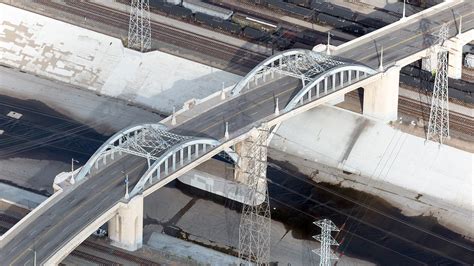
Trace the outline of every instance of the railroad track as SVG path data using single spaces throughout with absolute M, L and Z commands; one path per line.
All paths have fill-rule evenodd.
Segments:
M 231 62 L 248 71 L 268 56 L 261 54 L 214 40 L 209 39 L 199 34 L 183 31 L 152 20 L 152 37 L 168 43 L 207 55 L 212 58 L 218 58 L 222 60 Z M 114 26 L 124 30 L 128 29 L 128 24 L 129 14 L 118 10 L 93 3 L 78 1 L 69 1 L 64 4 L 60 4 L 49 1 L 41 1 L 40 3 L 44 5 L 96 21 L 110 26 Z M 402 113 L 416 117 L 425 117 L 425 110 L 429 110 L 429 106 L 408 98 L 400 96 L 400 104 L 399 109 Z M 451 128 L 457 131 L 470 134 L 473 132 L 473 121 L 462 114 L 451 112 L 450 117 Z
M 72 256 L 95 263 L 101 265 L 120 265 L 120 264 L 113 261 L 102 258 L 76 249 L 71 254 Z
M 96 250 L 102 253 L 117 257 L 123 260 L 140 265 L 160 265 L 160 264 L 150 260 L 142 258 L 120 250 L 115 248 L 102 245 L 94 242 L 90 240 L 86 240 L 79 246 L 81 246 Z M 110 260 L 76 249 L 70 254 L 73 256 L 94 263 L 101 265 L 120 265 L 120 263 Z M 18 219 L 2 213 L 0 213 L 0 233 L 4 233 L 21 219 Z
M 422 118 L 425 123 L 429 122 L 427 121 L 429 117 L 430 106 L 427 104 L 419 102 L 407 97 L 399 96 L 399 104 L 398 109 L 400 113 L 413 117 Z M 458 132 L 470 135 L 474 130 L 474 123 L 473 119 L 463 114 L 456 112 L 450 111 L 449 115 L 450 121 L 450 129 Z M 345 94 L 350 98 L 354 99 L 359 100 L 359 96 L 357 95 L 357 91 L 352 91 L 351 93 Z
M 124 259 L 128 261 L 136 263 L 140 265 L 159 265 L 158 263 L 142 258 L 135 256 L 123 251 L 98 244 L 91 241 L 86 241 L 81 244 L 81 245 L 87 247 L 92 248 L 99 251 Z
M 247 69 L 251 69 L 267 57 L 266 55 L 206 38 L 206 37 L 198 34 L 177 29 L 155 21 L 151 21 L 152 27 L 152 38 L 163 42 L 172 44 L 185 49 L 198 52 L 213 58 L 218 58 L 222 60 L 231 62 Z M 48 1 L 42 1 L 41 4 L 68 13 L 87 18 L 88 20 L 92 20 L 124 30 L 128 30 L 129 18 L 129 14 L 121 11 L 90 2 L 69 1 L 64 4 L 60 4 Z

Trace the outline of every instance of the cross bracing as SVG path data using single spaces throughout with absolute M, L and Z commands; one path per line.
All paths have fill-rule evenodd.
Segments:
M 251 91 L 251 84 L 257 86 L 262 79 L 264 83 L 268 79 L 273 79 L 277 75 L 292 77 L 301 80 L 302 87 L 285 108 L 285 112 L 295 108 L 298 104 L 302 104 L 319 98 L 357 82 L 378 72 L 373 69 L 364 65 L 351 62 L 345 62 L 338 58 L 309 50 L 299 49 L 292 49 L 273 55 L 258 65 L 251 71 L 238 83 L 234 87 L 231 92 L 232 96 Z
M 161 124 L 143 124 L 124 129 L 114 135 L 96 151 L 89 160 L 82 168 L 76 177 L 76 180 L 84 179 L 93 169 L 98 169 L 101 162 L 105 165 L 107 160 L 114 160 L 115 156 L 121 156 L 124 154 L 129 154 L 145 158 L 148 163 L 148 170 L 140 179 L 130 193 L 130 198 L 144 190 L 145 188 L 173 173 L 182 167 L 192 162 L 221 144 L 218 140 L 213 139 L 178 135 L 168 131 L 167 127 Z M 227 156 L 236 161 L 236 154 L 233 152 Z M 229 149 L 222 151 L 227 153 Z
M 128 36 L 128 47 L 143 52 L 147 51 L 151 49 L 151 28 L 149 6 L 149 0 L 131 0 L 130 11 L 129 29 Z
M 433 92 L 428 126 L 427 139 L 428 140 L 438 141 L 441 145 L 445 139 L 449 137 L 449 108 L 448 85 L 448 52 L 444 44 L 448 35 L 448 28 L 445 23 L 440 29 L 437 42 L 440 47 L 440 51 L 437 55 L 437 63 L 438 63 Z
M 243 204 L 239 232 L 239 257 L 242 263 L 248 265 L 265 265 L 270 262 L 271 218 L 268 192 L 266 175 L 267 161 L 267 151 L 268 129 L 264 126 L 257 130 L 257 136 L 252 137 L 247 140 L 249 146 L 244 155 L 248 163 L 245 169 L 246 179 L 244 182 L 248 188 L 247 199 L 249 204 Z

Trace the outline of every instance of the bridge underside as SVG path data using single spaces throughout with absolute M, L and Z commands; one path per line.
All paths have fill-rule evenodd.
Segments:
M 275 111 L 280 103 L 282 109 L 280 115 L 313 101 L 324 97 L 373 75 L 375 71 L 364 66 L 356 65 L 310 51 L 300 50 L 291 50 L 267 59 L 236 85 L 232 92 L 233 97 L 205 112 L 199 114 L 171 128 L 158 123 L 137 125 L 122 130 L 113 136 L 97 150 L 76 176 L 77 184 L 89 184 L 100 181 L 102 185 L 114 191 L 114 202 L 128 202 L 125 196 L 125 179 L 128 174 L 130 187 L 129 197 L 133 198 L 147 191 L 153 191 L 155 187 L 160 187 L 192 168 L 217 154 L 224 156 L 230 161 L 238 165 L 240 158 L 229 147 L 243 140 L 241 136 L 245 136 L 252 128 L 256 128 L 269 119 L 274 119 L 277 115 Z M 121 224 L 116 218 L 112 222 L 116 232 L 120 232 Z M 109 198 L 107 192 L 93 196 Z M 130 242 L 126 246 L 139 247 Z M 117 240 L 121 239 L 119 234 L 113 237 Z M 136 225 L 136 220 L 126 222 Z M 133 240 L 141 241 L 135 234 Z M 126 166 L 132 161 L 134 166 Z M 96 213 L 99 217 L 104 211 Z M 128 210 L 122 210 L 125 215 Z M 77 232 L 83 230 L 78 227 Z M 80 190 L 81 185 L 76 190 Z

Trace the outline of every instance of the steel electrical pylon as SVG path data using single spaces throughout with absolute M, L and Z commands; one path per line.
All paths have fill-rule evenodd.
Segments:
M 433 92 L 427 136 L 427 140 L 438 141 L 441 145 L 449 135 L 449 110 L 448 87 L 448 79 L 447 66 L 448 68 L 447 49 L 443 46 L 448 36 L 448 27 L 445 23 L 440 29 L 438 36 L 438 43 L 440 50 L 437 56 L 438 63 Z
M 147 51 L 151 49 L 151 28 L 149 6 L 149 0 L 131 0 L 131 5 L 129 26 L 128 39 L 128 47 L 132 49 L 136 49 L 142 52 Z
M 331 249 L 331 245 L 339 245 L 335 239 L 331 235 L 331 231 L 340 231 L 337 227 L 331 220 L 327 219 L 317 221 L 313 223 L 321 228 L 321 234 L 312 237 L 317 240 L 321 243 L 321 247 L 312 251 L 320 256 L 320 266 L 331 266 L 331 259 L 339 259 L 336 255 Z
M 241 263 L 249 265 L 253 263 L 257 265 L 268 265 L 270 260 L 270 242 L 271 218 L 266 176 L 267 162 L 267 150 L 268 128 L 264 127 L 258 130 L 258 135 L 248 139 L 250 146 L 244 155 L 248 163 L 245 171 L 247 178 L 246 183 L 248 187 L 247 199 L 249 204 L 243 204 L 239 231 L 239 256 Z

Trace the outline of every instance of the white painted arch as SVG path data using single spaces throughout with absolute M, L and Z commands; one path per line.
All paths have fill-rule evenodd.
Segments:
M 100 146 L 94 154 L 93 154 L 75 177 L 76 180 L 81 180 L 89 173 L 91 169 L 103 156 L 107 156 L 107 153 L 111 150 L 113 145 L 123 137 L 128 134 L 136 133 L 146 128 L 150 127 L 161 130 L 165 130 L 168 128 L 164 125 L 159 123 L 146 123 L 144 124 L 134 125 L 123 129 L 119 131 L 112 136 L 104 143 Z
M 270 66 L 273 63 L 279 60 L 280 58 L 287 57 L 295 55 L 304 55 L 309 53 L 313 51 L 309 50 L 303 49 L 290 49 L 279 53 L 275 54 L 269 57 L 260 63 L 255 67 L 242 79 L 237 83 L 231 91 L 231 95 L 233 96 L 238 95 L 250 80 L 260 71 L 266 67 Z
M 298 103 L 306 95 L 318 84 L 328 78 L 339 74 L 348 72 L 353 71 L 356 73 L 358 73 L 354 82 L 358 82 L 360 80 L 359 77 L 360 74 L 367 75 L 372 75 L 378 72 L 369 67 L 362 65 L 352 64 L 347 65 L 343 65 L 337 66 L 329 70 L 322 73 L 317 76 L 297 93 L 287 105 L 283 111 L 289 111 L 295 108 Z M 346 86 L 351 84 L 350 81 Z
M 173 173 L 173 172 L 181 167 L 190 163 L 201 155 L 221 144 L 219 141 L 208 138 L 189 138 L 169 148 L 166 153 L 162 154 L 149 168 L 143 175 L 130 193 L 130 198 L 142 192 L 145 187 L 147 181 L 152 183 L 154 177 L 160 180 Z M 165 175 L 161 176 L 161 170 L 165 170 Z M 171 165 L 168 165 L 170 160 L 171 158 Z M 202 147 L 202 150 L 198 149 Z

